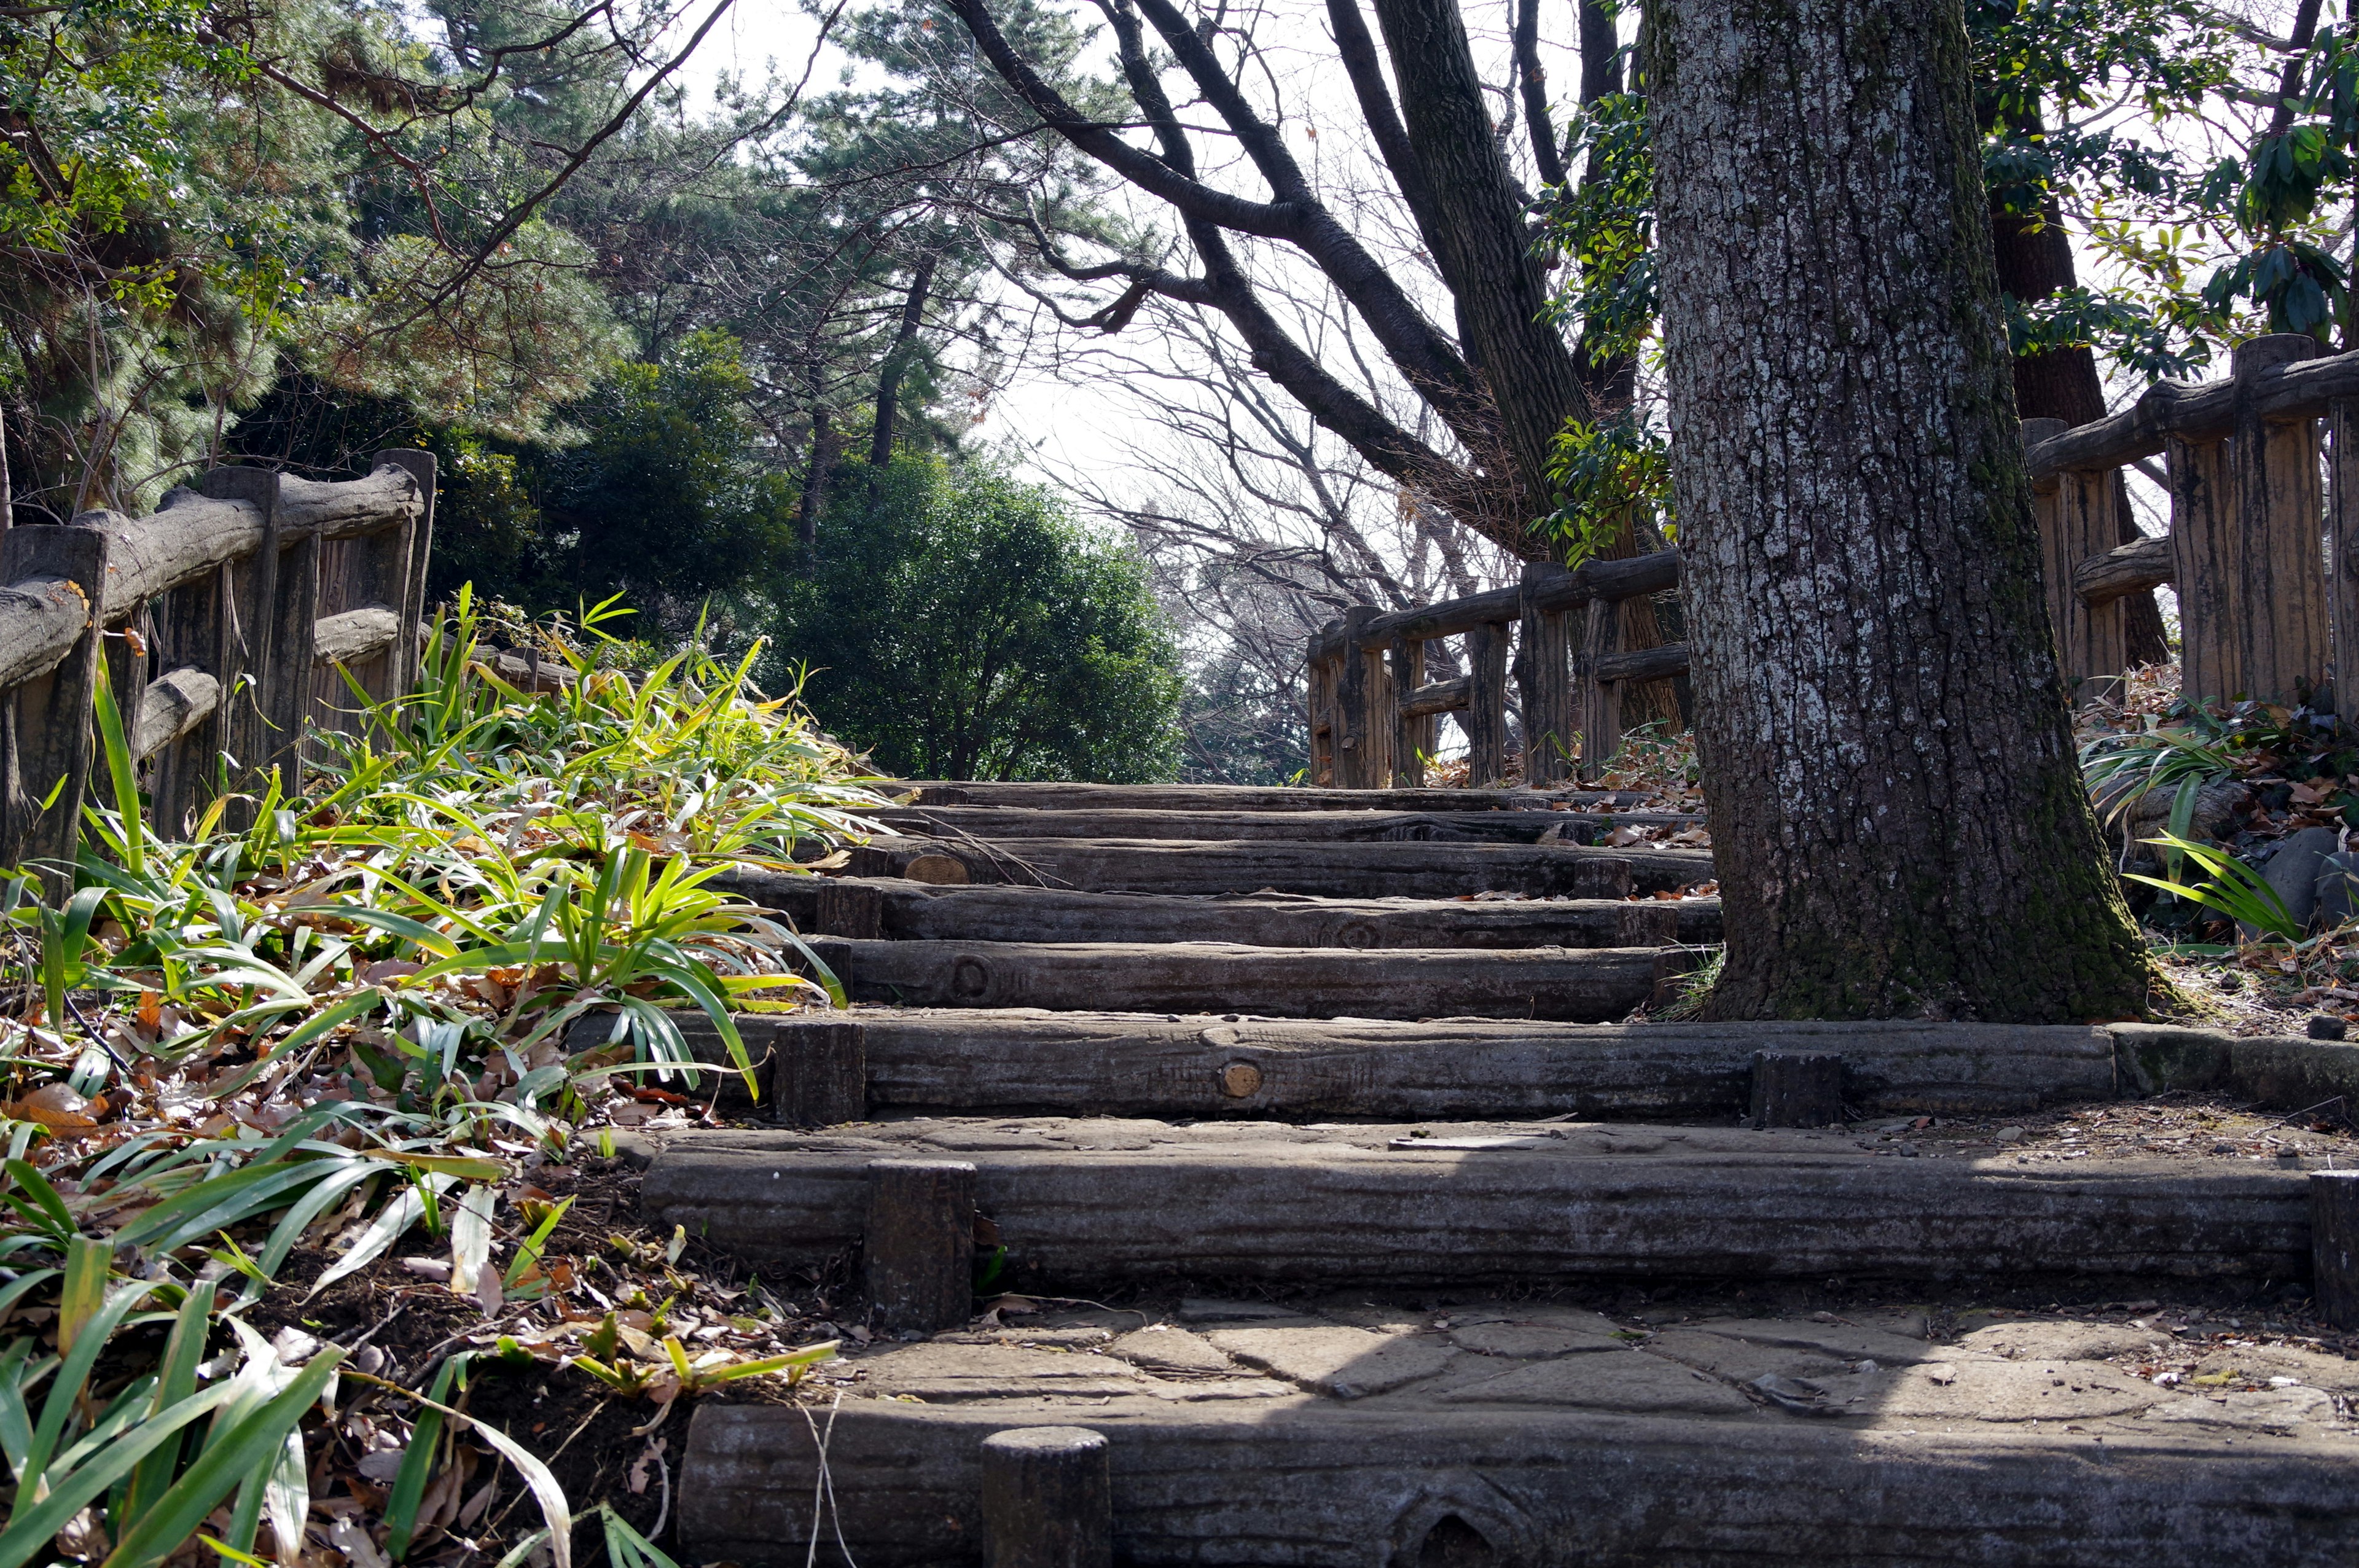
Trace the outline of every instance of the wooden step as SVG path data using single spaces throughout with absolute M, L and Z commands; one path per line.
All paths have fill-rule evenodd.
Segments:
M 1146 810 L 1294 812 L 1337 810 L 1444 812 L 1527 809 L 1559 802 L 1582 806 L 1638 806 L 1649 797 L 1641 793 L 1571 789 L 1551 790 L 1418 788 L 1372 790 L 1197 784 L 1114 784 L 1048 782 L 890 781 L 880 787 L 888 795 L 916 795 L 915 805 L 1034 807 L 1043 809 L 1142 809 Z
M 893 807 L 862 814 L 895 833 L 949 838 L 969 835 L 991 841 L 1021 838 L 1114 838 L 1143 840 L 1354 842 L 1476 842 L 1527 844 L 1548 839 L 1577 844 L 1597 844 L 1618 827 L 1682 829 L 1696 827 L 1705 820 L 1700 815 L 1654 812 L 1618 813 L 1536 810 L 1427 812 L 1332 810 L 1289 812 L 1185 811 L 1153 809 L 1038 809 L 1001 806 Z
M 1086 892 L 1136 892 L 1178 894 L 1253 893 L 1266 889 L 1330 897 L 1443 897 L 1493 891 L 1550 897 L 1612 898 L 1691 887 L 1712 879 L 1710 852 L 1636 848 L 1606 849 L 1563 844 L 1305 843 L 1027 838 L 995 842 L 893 836 L 852 849 L 847 869 L 854 876 L 916 874 L 920 881 L 1018 883 Z
M 899 1379 L 935 1396 L 893 1399 L 895 1364 L 945 1357 L 947 1343 L 856 1351 L 874 1388 L 839 1373 L 820 1387 L 837 1408 L 701 1400 L 685 1440 L 679 1499 L 681 1538 L 698 1561 L 802 1568 L 814 1537 L 866 1568 L 986 1561 L 982 1444 L 993 1433 L 1033 1426 L 1084 1427 L 1107 1440 L 1114 1561 L 1155 1564 L 1450 1564 L 1571 1568 L 2341 1568 L 2359 1559 L 2358 1444 L 2329 1422 L 2243 1428 L 2190 1418 L 2192 1395 L 2131 1382 L 2102 1361 L 2023 1366 L 1982 1355 L 1851 1373 L 1832 1355 L 1806 1360 L 1825 1382 L 1892 1386 L 1894 1413 L 1798 1414 L 1642 1349 L 1599 1349 L 1543 1361 L 1494 1359 L 1462 1351 L 1426 1380 L 1351 1400 L 1220 1373 L 1144 1374 L 1113 1355 L 1028 1348 L 1011 1332 L 995 1379 Z M 1159 1325 L 1110 1344 L 1229 1341 L 1256 1330 Z M 2036 1421 L 2023 1412 L 2044 1393 L 2111 1413 L 2101 1419 Z M 1997 1420 L 1966 1390 L 1968 1376 L 2007 1390 Z M 1393 1358 L 1406 1360 L 1441 1335 L 1389 1336 Z M 1678 1411 L 1682 1394 L 1701 1408 L 1715 1394 L 1739 1407 L 1719 1416 Z M 1081 1361 L 1113 1368 L 1115 1377 L 1076 1377 Z M 1477 1377 L 1500 1390 L 1495 1403 L 1466 1385 Z M 1560 1387 L 1563 1402 L 1538 1402 L 1533 1389 Z
M 815 1269 L 863 1240 L 871 1165 L 879 1160 L 944 1159 L 974 1165 L 978 1207 L 1005 1248 L 1006 1288 L 1072 1295 L 1174 1278 L 1313 1286 L 1678 1279 L 2306 1279 L 2310 1270 L 2308 1176 L 2296 1165 L 2097 1156 L 2069 1162 L 2029 1162 L 2009 1155 L 1909 1158 L 1846 1132 L 1557 1122 L 1283 1124 L 945 1118 L 869 1124 L 819 1133 L 747 1130 L 672 1133 L 642 1178 L 641 1209 L 664 1230 L 678 1225 L 763 1265 Z
M 1711 896 L 1671 900 L 1345 900 L 1280 894 L 1230 896 L 1088 893 L 1010 885 L 936 886 L 897 878 L 827 878 L 809 874 L 746 872 L 715 883 L 752 902 L 786 913 L 800 931 L 848 936 L 946 941 L 992 939 L 1022 942 L 1217 942 L 1271 947 L 1490 949 L 1712 945 L 1721 941 L 1720 903 Z
M 856 1000 L 933 1008 L 1102 1010 L 1148 1012 L 1201 1012 L 1227 1010 L 1275 1017 L 1427 1019 L 1446 1016 L 1541 1019 L 1596 1023 L 1620 1020 L 1646 1003 L 1669 1001 L 1701 955 L 1680 947 L 1468 949 L 1282 948 L 1203 942 L 1055 944 L 825 939 L 816 950 Z

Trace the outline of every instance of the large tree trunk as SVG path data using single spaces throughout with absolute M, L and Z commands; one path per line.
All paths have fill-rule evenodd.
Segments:
M 2038 300 L 2078 284 L 2069 236 L 2053 204 L 2038 218 L 2008 213 L 1994 201 L 1991 222 L 2000 289 L 2020 301 Z M 2013 363 L 2017 411 L 2021 418 L 2049 417 L 2078 425 L 2104 417 L 2108 409 L 2093 350 L 2080 347 L 2020 356 Z M 2142 590 L 2125 597 L 2127 655 L 2134 664 L 2162 664 L 2171 658 L 2164 623 L 2153 590 Z M 2114 485 L 2118 542 L 2130 544 L 2141 536 L 2123 479 L 2117 474 Z
M 2122 1018 L 2145 1011 L 2150 971 L 2111 871 L 2076 767 L 2039 576 L 2039 551 L 2012 395 L 1957 0 L 1652 0 L 1648 77 L 1658 170 L 1665 333 L 1701 764 L 1728 933 L 1725 965 L 1707 1004 L 1711 1017 L 1937 1017 L 2030 1022 Z

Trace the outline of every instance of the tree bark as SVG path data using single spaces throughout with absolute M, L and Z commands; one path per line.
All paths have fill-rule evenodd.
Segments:
M 1590 397 L 1562 338 L 1544 315 L 1549 295 L 1545 274 L 1533 252 L 1524 214 L 1525 202 L 1493 126 L 1456 0 L 1376 0 L 1375 7 L 1399 92 L 1402 122 L 1437 219 L 1428 238 L 1458 308 L 1472 358 L 1497 410 L 1500 440 L 1520 481 L 1527 521 L 1538 521 L 1554 510 L 1553 486 L 1547 472 L 1555 438 L 1571 414 L 1589 412 Z
M 1708 1017 L 1923 1017 L 2043 1022 L 2131 1017 L 2147 1006 L 2148 963 L 2104 854 L 2076 764 L 2039 576 L 2039 547 L 2016 419 L 1958 0 L 1652 0 L 1647 72 L 1658 172 L 1666 347 L 1702 771 L 1729 942 Z
M 807 565 L 816 559 L 816 536 L 819 517 L 825 505 L 827 488 L 839 451 L 839 438 L 832 427 L 830 412 L 824 406 L 814 406 L 812 413 L 812 447 L 799 502 L 798 524 L 801 552 Z
M 2078 284 L 2070 241 L 2054 203 L 2038 218 L 2006 212 L 1994 200 L 1991 219 L 1999 287 L 2018 301 L 2038 301 Z M 2019 356 L 2013 362 L 2017 414 L 2024 419 L 2049 416 L 2076 426 L 2104 417 L 2108 411 L 2093 352 L 2086 346 Z M 2168 663 L 2171 655 L 2159 607 L 2151 589 L 2126 596 L 2125 614 L 2128 658 L 2137 665 Z M 2128 545 L 2144 536 L 2136 524 L 2125 480 L 2116 475 L 2117 542 Z
M 938 257 L 929 253 L 916 264 L 897 333 L 880 368 L 869 459 L 870 466 L 880 469 L 891 461 L 894 445 L 898 386 L 916 342 Z

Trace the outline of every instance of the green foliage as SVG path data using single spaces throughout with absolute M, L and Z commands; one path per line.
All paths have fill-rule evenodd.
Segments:
M 703 600 L 716 600 L 736 622 L 757 612 L 759 597 L 793 546 L 797 496 L 749 415 L 750 377 L 735 341 L 717 330 L 687 335 L 659 363 L 625 362 L 567 415 L 580 437 L 571 448 L 516 445 L 451 432 L 441 438 L 451 474 L 439 506 L 430 586 L 441 589 L 472 581 L 488 594 L 538 610 L 566 610 L 620 594 L 659 623 L 649 630 L 677 635 L 695 622 Z
M 2240 923 L 2288 941 L 2299 941 L 2303 935 L 2302 923 L 2293 915 L 2276 889 L 2260 875 L 2223 848 L 2201 844 L 2173 833 L 2146 841 L 2166 849 L 2174 856 L 2193 860 L 2211 875 L 2206 881 L 2190 886 L 2175 881 L 2125 872 L 2128 880 L 2144 882 L 2178 897 L 2209 907 Z
M 904 457 L 879 472 L 860 469 L 843 476 L 819 528 L 819 560 L 780 588 L 776 657 L 785 668 L 808 670 L 807 698 L 821 719 L 897 776 L 1147 780 L 1170 777 L 1177 765 L 1176 717 L 1180 687 L 1172 640 L 1135 556 L 1077 527 L 1049 493 L 985 465 Z
M 1670 451 L 1668 438 L 1631 410 L 1593 422 L 1573 419 L 1555 437 L 1549 471 L 1560 503 L 1545 524 L 1565 545 L 1561 555 L 1567 565 L 1577 566 L 1599 554 L 1626 527 L 1636 525 L 1642 536 L 1650 526 L 1673 538 Z

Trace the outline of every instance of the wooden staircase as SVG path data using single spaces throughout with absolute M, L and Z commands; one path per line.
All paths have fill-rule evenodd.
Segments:
M 818 876 L 746 876 L 739 891 L 792 918 L 853 995 L 852 1012 L 747 1021 L 769 1089 L 743 1127 L 637 1139 L 645 1213 L 745 1256 L 765 1277 L 858 1282 L 836 1315 L 872 1337 L 785 1403 L 706 1403 L 692 1418 L 678 1499 L 683 1546 L 699 1561 L 857 1563 L 1680 1565 L 2344 1563 L 2359 1560 L 2359 1361 L 2259 1327 L 2308 1311 L 2321 1159 L 2071 1158 L 2018 1152 L 1996 1119 L 2183 1085 L 2267 1099 L 2359 1077 L 2351 1049 L 2123 1026 L 1621 1023 L 1670 1000 L 1720 926 L 1708 851 L 1647 843 L 1694 827 L 1596 793 L 923 785 L 845 865 Z M 2210 1383 L 2150 1374 L 2210 1312 L 2253 1322 L 2252 1348 Z M 1919 1149 L 1926 1117 L 1989 1130 Z

